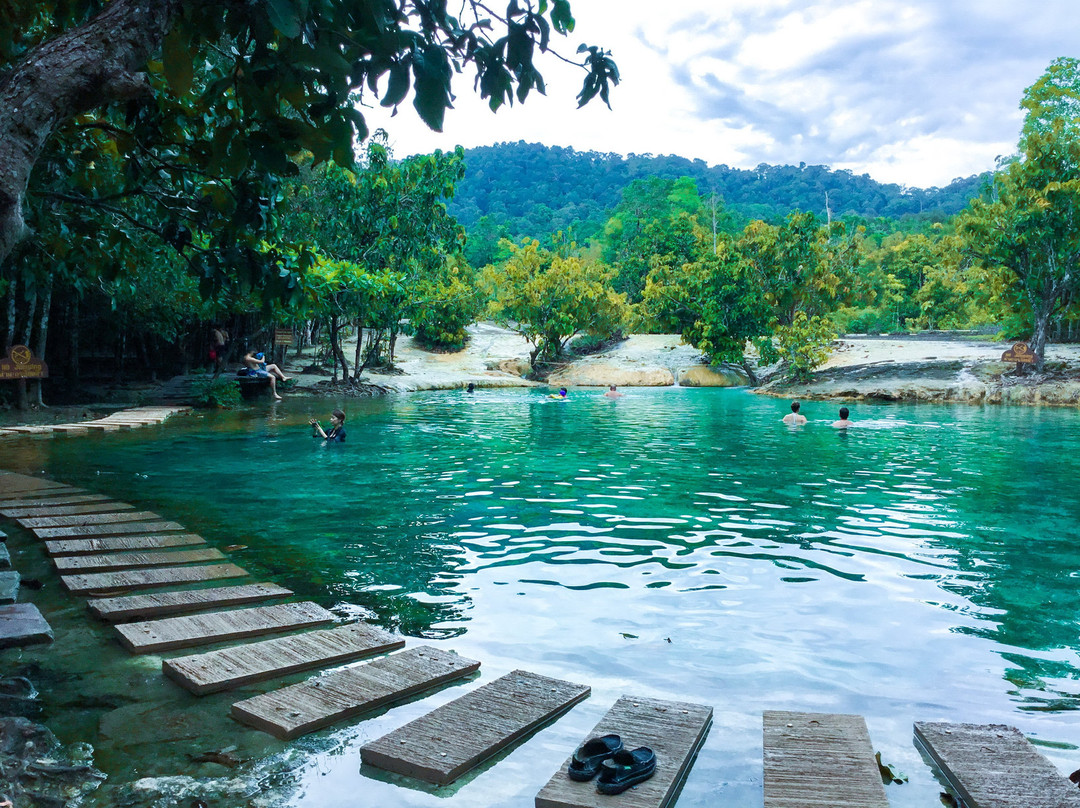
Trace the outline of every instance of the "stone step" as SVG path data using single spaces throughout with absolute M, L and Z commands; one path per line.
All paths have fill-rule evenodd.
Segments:
M 16 603 L 0 606 L 0 649 L 53 642 L 53 633 L 48 623 L 35 605 L 28 603 Z

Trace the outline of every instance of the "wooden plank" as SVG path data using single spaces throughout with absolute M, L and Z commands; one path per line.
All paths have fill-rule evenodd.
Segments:
M 42 425 L 26 425 L 24 426 L 15 426 L 6 428 L 6 433 L 27 434 L 51 434 L 52 430 L 50 427 Z
M 342 664 L 404 647 L 404 640 L 367 624 L 358 623 L 340 627 L 269 640 L 163 661 L 163 672 L 183 687 L 196 695 L 222 691 L 311 669 Z
M 569 757 L 534 799 L 536 808 L 607 808 L 616 803 L 622 808 L 665 808 L 673 803 L 712 722 L 712 708 L 706 705 L 622 696 L 585 739 L 616 732 L 632 750 L 643 745 L 653 750 L 657 757 L 657 766 L 652 778 L 615 797 L 597 793 L 595 783 L 571 781 L 566 773 Z
M 226 557 L 220 550 L 210 547 L 195 548 L 197 549 L 160 552 L 134 552 L 97 555 L 67 556 L 54 557 L 53 562 L 59 572 L 63 573 L 80 572 L 107 572 L 127 569 L 188 564 L 222 560 Z
M 82 489 L 68 486 L 56 488 L 28 490 L 5 491 L 0 487 L 0 503 L 6 505 L 10 503 L 18 503 L 29 500 L 40 501 L 38 500 L 52 501 L 57 498 L 79 495 L 87 493 Z
M 89 431 L 87 428 L 79 424 L 71 423 L 66 424 L 54 424 L 51 428 L 54 433 L 74 434 L 84 434 Z
M 0 508 L 0 515 L 14 519 L 51 516 L 71 516 L 100 513 L 112 513 L 134 509 L 132 505 L 126 503 L 107 501 L 86 502 L 64 505 L 33 505 L 29 506 Z
M 87 607 L 94 615 L 109 622 L 123 622 L 223 607 L 243 605 L 268 599 L 292 596 L 293 591 L 271 583 L 252 584 L 209 588 L 88 600 Z
M 75 527 L 116 524 L 120 523 L 140 521 L 157 521 L 163 519 L 159 514 L 147 511 L 119 511 L 107 513 L 94 513 L 75 515 L 57 516 L 20 517 L 15 520 L 26 528 Z
M 106 552 L 160 549 L 205 544 L 205 540 L 201 536 L 191 533 L 175 534 L 171 532 L 156 535 L 112 537 L 93 539 L 75 539 L 46 541 L 44 545 L 47 553 L 52 556 L 72 556 L 87 555 Z
M 31 528 L 32 532 L 38 537 L 42 539 L 75 538 L 84 538 L 168 532 L 186 530 L 183 526 L 175 522 L 161 521 L 163 522 L 141 522 L 123 523 L 108 525 L 91 525 L 72 527 L 61 527 Z
M 888 802 L 864 719 L 858 715 L 827 714 L 778 711 L 766 711 L 763 715 L 764 755 L 764 808 L 803 808 L 841 806 L 848 808 L 888 808 Z
M 283 740 L 289 740 L 363 713 L 394 703 L 476 672 L 481 663 L 429 646 L 419 646 L 363 665 L 342 669 L 290 686 L 259 695 L 233 704 L 230 715 L 237 720 L 267 732 Z
M 1047 760 L 1015 727 L 997 724 L 988 725 L 916 722 L 914 728 L 916 738 L 969 808 L 1075 808 L 1080 805 L 1080 791 Z
M 7 494 L 42 491 L 69 488 L 66 484 L 47 479 L 18 474 L 8 474 L 0 478 L 0 493 Z
M 10 515 L 5 511 L 32 508 L 39 508 L 81 504 L 109 501 L 109 498 L 103 495 L 87 493 L 70 493 L 80 491 L 80 489 L 70 489 L 67 491 L 43 492 L 55 494 L 51 496 L 43 497 L 33 493 L 20 495 L 16 498 L 3 500 L 0 504 L 0 515 Z
M 0 606 L 0 649 L 53 642 L 53 633 L 48 623 L 35 605 L 27 603 L 18 603 L 9 605 Z
M 107 432 L 116 431 L 127 430 L 131 429 L 131 425 L 127 424 L 103 423 L 94 421 L 81 423 L 83 426 L 90 430 L 97 431 L 103 431 Z
M 152 588 L 177 584 L 220 580 L 228 578 L 246 577 L 249 573 L 234 564 L 219 564 L 214 565 L 135 570 L 106 573 L 95 573 L 61 576 L 62 584 L 72 593 L 90 593 L 134 590 Z
M 590 694 L 590 687 L 547 677 L 521 670 L 516 670 L 451 702 L 362 747 L 361 754 L 363 763 L 440 785 L 446 785 L 572 707 Z
M 171 650 L 252 637 L 292 630 L 328 625 L 334 621 L 334 615 L 313 602 L 300 602 L 268 605 L 245 609 L 172 617 L 130 623 L 114 626 L 122 644 L 131 652 L 137 654 L 162 652 Z

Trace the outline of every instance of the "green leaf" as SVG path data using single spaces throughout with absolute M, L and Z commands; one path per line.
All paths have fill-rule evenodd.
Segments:
M 191 39 L 186 25 L 176 25 L 166 36 L 163 43 L 163 64 L 165 76 L 170 87 L 177 96 L 186 96 L 192 88 L 194 70 L 192 56 Z
M 403 62 L 394 65 L 390 70 L 386 93 L 381 103 L 385 107 L 397 106 L 406 96 L 410 87 L 409 66 L 407 62 Z
M 269 18 L 274 27 L 284 36 L 290 38 L 297 38 L 301 32 L 301 19 L 295 4 L 290 0 L 266 0 Z

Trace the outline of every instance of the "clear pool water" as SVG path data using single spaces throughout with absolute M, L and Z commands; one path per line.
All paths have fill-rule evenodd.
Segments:
M 47 690 L 48 722 L 67 740 L 91 740 L 113 781 L 177 773 L 203 777 L 259 771 L 296 806 L 524 806 L 621 693 L 709 703 L 715 723 L 678 803 L 679 807 L 761 804 L 761 710 L 776 709 L 858 713 L 866 716 L 874 746 L 911 781 L 887 788 L 893 807 L 936 805 L 939 785 L 911 742 L 914 719 L 1011 723 L 1027 733 L 1065 773 L 1080 767 L 1080 592 L 1080 418 L 1075 410 L 913 405 L 855 405 L 856 428 L 847 433 L 829 428 L 836 405 L 808 402 L 802 429 L 779 424 L 788 403 L 737 390 L 638 390 L 615 402 L 578 390 L 562 404 L 531 390 L 434 393 L 345 402 L 292 399 L 279 406 L 181 418 L 158 430 L 0 444 L 0 467 L 49 475 L 151 508 L 200 532 L 216 546 L 247 545 L 234 558 L 254 573 L 325 605 L 483 661 L 481 682 L 519 667 L 593 686 L 592 697 L 497 763 L 449 789 L 433 790 L 360 768 L 359 745 L 461 694 L 461 686 L 287 746 L 226 718 L 234 693 L 194 699 L 159 675 L 159 657 L 131 658 L 58 587 L 38 549 L 24 534 L 10 530 L 19 565 L 47 582 L 35 596 L 58 628 L 53 648 L 20 653 Z M 308 413 L 325 417 L 336 403 L 348 412 L 348 444 L 326 448 L 310 437 Z M 247 763 L 235 772 L 197 759 L 201 752 L 228 748 Z

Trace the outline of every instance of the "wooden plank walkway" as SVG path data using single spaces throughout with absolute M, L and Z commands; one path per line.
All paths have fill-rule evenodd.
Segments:
M 17 603 L 0 606 L 0 649 L 52 642 L 53 633 L 49 625 L 35 605 L 27 603 Z
M 192 533 L 163 533 L 154 535 L 111 537 L 95 539 L 79 539 L 53 540 L 44 542 L 46 552 L 52 556 L 86 555 L 109 552 L 160 549 L 205 544 L 205 540 L 200 536 Z
M 99 511 L 110 511 L 132 509 L 133 505 L 112 501 L 103 495 L 88 495 L 65 497 L 58 497 L 53 500 L 41 500 L 17 501 L 13 503 L 4 503 L 0 508 L 0 516 L 12 518 L 26 516 L 47 515 L 51 513 L 58 515 L 72 514 L 92 511 L 67 510 L 71 508 L 97 509 Z
M 16 517 L 16 521 L 25 528 L 75 527 L 118 524 L 136 521 L 158 521 L 163 519 L 158 513 L 147 511 L 120 511 L 71 515 L 20 517 Z
M 227 557 L 218 549 L 210 547 L 203 547 L 194 549 L 159 552 L 131 552 L 94 555 L 66 556 L 53 557 L 53 562 L 59 572 L 63 573 L 80 572 L 107 572 L 128 569 L 179 565 L 223 560 Z
M 43 478 L 10 473 L 0 477 L 0 494 L 6 496 L 33 493 L 61 489 L 71 489 L 68 485 Z
M 154 653 L 207 644 L 247 638 L 290 630 L 329 625 L 335 620 L 334 615 L 313 602 L 276 604 L 245 609 L 173 617 L 123 624 L 115 626 L 121 642 L 128 650 L 135 654 Z
M 995 724 L 988 725 L 916 722 L 914 728 L 916 738 L 969 808 L 1075 808 L 1080 805 L 1080 790 L 1064 776 L 1015 727 Z
M 53 488 L 29 490 L 19 489 L 13 491 L 7 490 L 0 486 L 0 505 L 19 504 L 30 501 L 47 503 L 57 499 L 88 495 L 83 489 L 67 486 Z
M 360 748 L 363 763 L 439 785 L 446 785 L 572 707 L 590 694 L 589 687 L 543 676 L 525 671 L 516 670 L 447 704 Z
M 152 618 L 227 606 L 238 606 L 260 601 L 291 596 L 293 591 L 270 583 L 228 586 L 88 600 L 87 607 L 96 617 L 109 622 L 122 622 Z
M 806 808 L 810 806 L 843 806 L 847 808 L 888 808 L 888 802 L 864 719 L 858 715 L 766 711 L 763 715 L 764 757 L 764 808 Z
M 0 515 L 17 520 L 33 518 L 52 517 L 74 517 L 88 515 L 114 514 L 133 510 L 133 506 L 125 503 L 105 501 L 59 506 L 51 505 L 0 509 Z
M 105 573 L 95 573 L 61 576 L 61 581 L 67 590 L 73 593 L 82 593 L 119 592 L 198 582 L 211 581 L 249 576 L 247 571 L 233 564 L 217 564 L 213 565 L 137 570 Z
M 711 725 L 713 712 L 711 707 L 689 703 L 622 696 L 584 740 L 610 733 L 618 733 L 631 749 L 643 746 L 651 748 L 657 756 L 657 765 L 653 777 L 615 797 L 597 793 L 595 783 L 571 781 L 566 773 L 569 757 L 534 799 L 536 808 L 608 808 L 616 804 L 622 808 L 665 808 L 672 804 L 687 775 Z M 829 808 L 840 808 L 838 803 Z
M 289 740 L 352 717 L 405 699 L 475 672 L 481 663 L 432 647 L 418 646 L 365 664 L 336 671 L 290 686 L 256 696 L 233 704 L 231 714 L 237 720 L 267 732 L 283 740 Z
M 32 532 L 40 539 L 82 538 L 177 531 L 184 531 L 183 526 L 175 522 L 167 521 L 160 522 L 137 522 L 108 525 L 93 525 L 74 527 L 31 528 Z
M 309 632 L 296 636 L 267 640 L 199 654 L 163 660 L 163 672 L 183 687 L 196 695 L 205 695 L 320 667 L 328 667 L 403 648 L 405 641 L 367 624 L 357 623 L 331 629 Z

